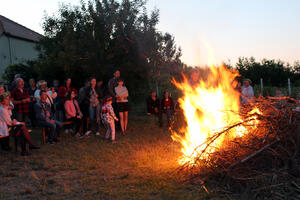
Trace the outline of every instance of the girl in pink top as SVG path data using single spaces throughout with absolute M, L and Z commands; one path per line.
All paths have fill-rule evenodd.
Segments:
M 68 121 L 72 121 L 73 123 L 73 128 L 75 131 L 77 137 L 81 136 L 81 134 L 79 132 L 82 122 L 82 116 L 83 116 L 77 101 L 78 100 L 74 99 L 76 96 L 75 92 L 72 90 L 73 91 L 69 91 L 67 95 L 67 99 L 64 106 L 65 108 L 65 112 L 67 120 Z

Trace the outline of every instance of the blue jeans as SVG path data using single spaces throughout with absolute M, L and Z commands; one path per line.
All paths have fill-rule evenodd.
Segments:
M 87 129 L 89 130 L 93 129 L 92 128 L 93 123 L 96 123 L 96 132 L 100 131 L 99 130 L 99 123 L 96 122 L 98 117 L 101 117 L 99 116 L 100 114 L 100 106 L 99 104 L 95 107 L 94 107 L 90 105 L 89 108 L 89 124 Z
M 47 134 L 47 138 L 48 142 L 52 142 L 53 139 L 57 139 L 59 136 L 61 126 L 62 128 L 62 123 L 58 121 L 54 121 L 56 122 L 54 123 L 43 121 L 38 121 L 38 125 L 42 127 L 44 127 L 48 129 L 46 132 Z
M 167 118 L 168 126 L 172 125 L 171 124 L 173 112 L 174 111 L 169 108 L 168 108 L 166 109 L 165 109 L 163 113 L 165 113 Z M 162 119 L 162 116 L 161 117 Z

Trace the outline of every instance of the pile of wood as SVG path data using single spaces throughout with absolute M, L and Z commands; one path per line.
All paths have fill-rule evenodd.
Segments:
M 297 199 L 300 199 L 300 157 L 299 153 L 300 147 L 300 113 L 294 108 L 296 107 L 295 100 L 287 97 L 277 98 L 265 98 L 259 97 L 253 104 L 243 107 L 239 113 L 244 120 L 241 122 L 226 127 L 221 131 L 212 134 L 205 144 L 200 153 L 196 148 L 197 154 L 193 164 L 187 163 L 180 167 L 179 173 L 185 177 L 185 180 L 201 184 L 206 191 L 210 193 L 215 192 L 222 193 L 227 196 L 244 194 L 249 195 L 245 198 Z M 246 135 L 226 142 L 227 143 L 210 154 L 208 150 L 216 139 L 227 134 L 242 125 L 250 132 Z M 257 107 L 262 112 L 249 114 L 249 112 L 253 107 Z M 259 124 L 251 125 L 251 120 L 259 119 Z

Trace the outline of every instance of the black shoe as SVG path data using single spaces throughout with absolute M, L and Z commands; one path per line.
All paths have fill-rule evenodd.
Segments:
M 29 149 L 40 149 L 40 147 L 36 146 L 29 146 Z

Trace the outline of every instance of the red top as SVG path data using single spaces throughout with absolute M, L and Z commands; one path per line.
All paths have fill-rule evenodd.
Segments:
M 165 98 L 167 99 L 164 99 L 163 106 L 166 107 L 171 107 L 172 104 L 169 98 Z
M 72 87 L 66 88 L 66 86 L 62 86 L 60 87 L 59 88 L 58 93 L 58 97 L 62 99 L 63 102 L 65 102 L 67 97 L 66 96 L 69 91 L 74 91 L 77 96 L 78 93 L 76 89 Z
M 25 99 L 30 98 L 30 96 L 27 90 L 25 89 L 24 88 L 21 92 L 21 90 L 17 88 L 15 88 L 11 93 L 11 98 L 16 101 L 20 101 Z M 15 107 L 14 108 L 16 112 L 21 113 L 28 113 L 29 111 L 28 104 L 30 103 L 22 103 L 15 105 Z

